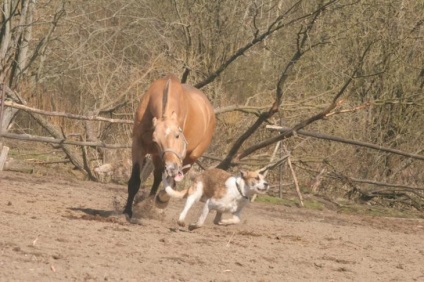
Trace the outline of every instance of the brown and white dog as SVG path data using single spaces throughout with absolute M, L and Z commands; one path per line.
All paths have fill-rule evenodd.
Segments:
M 205 203 L 204 207 L 197 223 L 189 225 L 189 230 L 193 230 L 202 226 L 210 210 L 216 210 L 217 212 L 214 221 L 215 224 L 224 225 L 236 224 L 240 222 L 240 214 L 244 206 L 249 202 L 249 198 L 256 193 L 265 193 L 269 187 L 268 183 L 264 180 L 264 176 L 258 172 L 250 171 L 241 171 L 240 176 L 234 176 L 223 170 L 215 168 L 205 171 L 194 178 L 194 183 L 187 189 L 179 191 L 174 190 L 170 185 L 165 185 L 165 191 L 170 197 L 177 198 L 187 198 L 185 206 L 179 217 L 178 224 L 183 227 L 185 224 L 185 219 L 188 212 L 192 205 L 200 200 Z M 232 213 L 232 217 L 228 219 L 221 219 L 224 212 Z

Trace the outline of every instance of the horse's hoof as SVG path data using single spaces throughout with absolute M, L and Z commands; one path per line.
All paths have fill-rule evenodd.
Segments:
M 167 191 L 161 190 L 157 195 L 155 198 L 155 206 L 160 209 L 163 209 L 167 207 L 170 199 L 170 196 L 165 192 Z
M 132 215 L 131 216 L 127 213 L 124 213 L 125 218 L 129 223 L 131 221 Z
M 133 218 L 126 217 L 127 221 L 131 224 L 141 225 L 142 224 L 140 219 L 139 218 L 131 217 Z
M 132 217 L 132 212 L 128 211 L 124 211 L 123 214 L 124 214 L 126 219 L 129 221 Z
M 142 225 L 142 221 L 140 219 L 136 218 L 132 218 L 130 221 L 131 224 L 140 225 Z

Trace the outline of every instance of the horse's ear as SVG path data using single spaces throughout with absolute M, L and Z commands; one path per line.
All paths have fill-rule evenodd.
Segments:
M 177 119 L 177 114 L 174 110 L 171 115 L 171 119 Z
M 153 117 L 152 121 L 153 127 L 156 127 L 158 119 L 155 117 Z

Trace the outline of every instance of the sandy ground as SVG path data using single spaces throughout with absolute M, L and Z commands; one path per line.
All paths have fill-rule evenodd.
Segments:
M 376 217 L 340 214 L 330 210 L 316 211 L 254 202 L 247 206 L 242 215 L 241 225 L 224 227 L 212 225 L 213 214 L 209 216 L 205 226 L 192 232 L 177 228 L 176 219 L 183 205 L 184 200 L 173 200 L 162 213 L 155 209 L 149 211 L 144 201 L 139 204 L 137 212 L 144 215 L 140 224 L 130 224 L 119 214 L 126 198 L 126 187 L 113 184 L 103 184 L 76 180 L 68 177 L 42 177 L 12 172 L 0 172 L 0 281 L 7 281 L 424 281 L 424 220 Z M 191 211 L 193 221 L 198 216 L 199 205 Z

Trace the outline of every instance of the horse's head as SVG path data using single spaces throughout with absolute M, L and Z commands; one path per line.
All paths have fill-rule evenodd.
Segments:
M 153 134 L 153 141 L 157 147 L 160 156 L 163 162 L 166 177 L 170 177 L 177 182 L 182 180 L 184 176 L 183 171 L 183 161 L 186 155 L 187 142 L 182 130 L 179 126 L 175 112 L 174 111 L 170 117 L 162 117 L 161 119 L 153 118 L 153 125 L 154 129 Z

